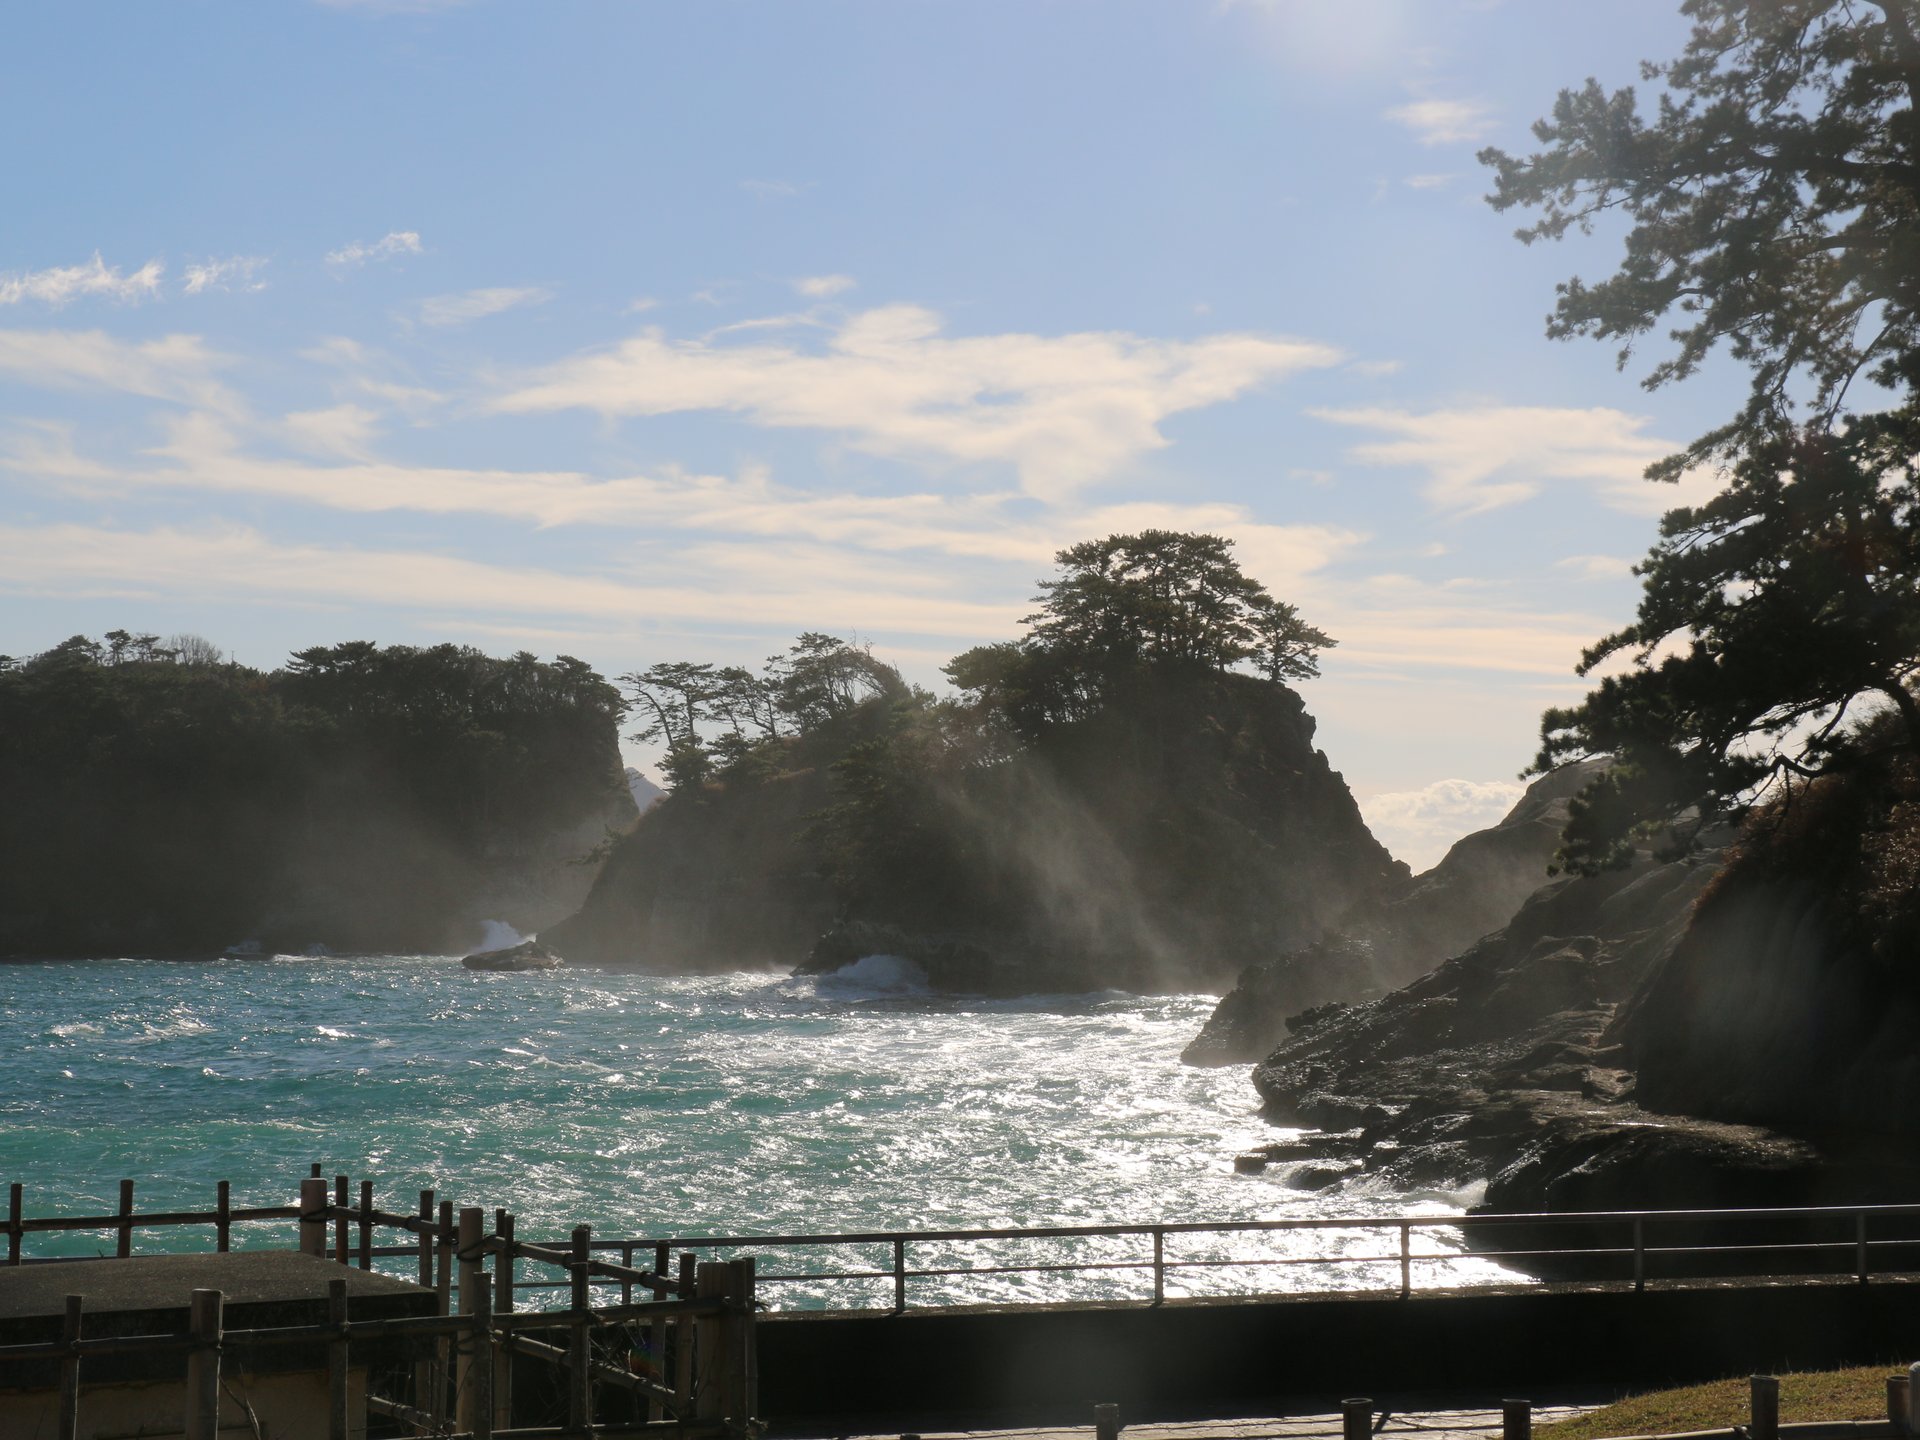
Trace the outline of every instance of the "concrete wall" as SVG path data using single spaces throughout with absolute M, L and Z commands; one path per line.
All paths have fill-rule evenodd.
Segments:
M 1591 1384 L 1650 1386 L 1761 1372 L 1920 1359 L 1920 1283 L 1892 1280 L 1870 1284 L 1815 1282 L 1629 1290 L 1564 1287 L 1392 1297 L 1315 1298 L 1005 1309 L 930 1310 L 895 1316 L 849 1313 L 770 1316 L 758 1325 L 762 1411 L 773 1423 L 800 1416 L 870 1412 L 1075 1407 L 1112 1400 L 1146 1411 L 1233 1404 L 1267 1397 L 1365 1395 L 1434 1388 L 1529 1398 L 1556 1386 Z

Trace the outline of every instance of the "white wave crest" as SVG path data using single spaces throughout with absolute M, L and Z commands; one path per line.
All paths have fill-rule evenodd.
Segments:
M 817 979 L 817 987 L 843 997 L 855 992 L 885 995 L 922 994 L 929 990 L 927 973 L 918 963 L 904 957 L 888 954 L 867 955 Z

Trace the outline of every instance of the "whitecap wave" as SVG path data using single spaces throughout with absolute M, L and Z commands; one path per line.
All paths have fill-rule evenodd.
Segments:
M 831 992 L 841 998 L 851 998 L 855 992 L 889 996 L 929 993 L 929 985 L 926 970 L 916 962 L 901 956 L 874 953 L 817 978 L 817 989 Z

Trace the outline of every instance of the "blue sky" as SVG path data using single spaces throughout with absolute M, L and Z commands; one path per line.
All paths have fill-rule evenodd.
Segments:
M 1558 89 L 1591 75 L 1621 85 L 1685 38 L 1676 5 L 1643 0 L 842 0 L 179 4 L 26 7 L 0 53 L 0 122 L 11 140 L 0 259 L 0 651 L 31 654 L 81 630 L 194 631 L 263 667 L 306 645 L 352 638 L 578 654 L 613 675 L 671 657 L 755 662 L 805 628 L 857 634 L 926 685 L 959 649 L 1012 634 L 1056 548 L 1150 524 L 1233 535 L 1244 567 L 1342 642 L 1304 691 L 1325 748 L 1388 845 L 1417 865 L 1510 803 L 1543 707 L 1578 695 L 1577 652 L 1632 611 L 1634 561 L 1675 493 L 1636 476 L 1732 408 L 1734 377 L 1718 372 L 1650 396 L 1604 347 L 1543 338 L 1555 280 L 1609 269 L 1619 235 L 1527 248 L 1485 203 L 1479 145 L 1521 148 Z

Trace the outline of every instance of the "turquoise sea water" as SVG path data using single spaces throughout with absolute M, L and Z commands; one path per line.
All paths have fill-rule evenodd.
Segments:
M 289 1204 L 310 1164 L 374 1181 L 382 1207 L 411 1211 L 422 1187 L 462 1204 L 512 1208 L 524 1238 L 558 1237 L 585 1221 L 602 1237 L 1451 1212 L 1458 1197 L 1292 1192 L 1278 1175 L 1236 1176 L 1232 1155 L 1277 1133 L 1258 1118 L 1244 1069 L 1192 1070 L 1177 1058 L 1212 1008 L 1212 996 L 1139 997 L 1114 993 L 991 1001 L 926 995 L 883 960 L 819 981 L 752 973 L 677 978 L 572 968 L 544 974 L 473 974 L 443 956 L 174 963 L 121 960 L 0 966 L 0 1178 L 24 1182 L 28 1215 L 111 1212 L 120 1178 L 136 1180 L 138 1209 L 211 1208 L 216 1180 L 232 1180 L 235 1204 Z M 1139 1272 L 914 1281 L 916 1299 L 1140 1293 Z M 1172 1293 L 1388 1283 L 1388 1267 L 1316 1266 L 1179 1271 Z M 1384 1252 L 1389 1236 L 1346 1233 L 1181 1242 L 1180 1256 Z M 1137 1257 L 1138 1242 L 919 1248 L 913 1263 L 1002 1264 L 1013 1258 Z M 879 1302 L 879 1287 L 824 1282 L 784 1287 L 775 1303 Z M 1421 1285 L 1498 1277 L 1492 1266 L 1468 1259 L 1420 1266 Z M 29 1236 L 30 1254 L 99 1253 L 108 1236 Z M 236 1243 L 291 1244 L 292 1222 L 276 1222 Z M 141 1250 L 203 1243 L 158 1230 L 138 1237 Z M 834 1262 L 854 1269 L 885 1260 L 874 1248 Z

